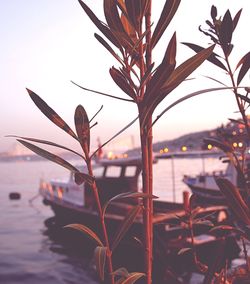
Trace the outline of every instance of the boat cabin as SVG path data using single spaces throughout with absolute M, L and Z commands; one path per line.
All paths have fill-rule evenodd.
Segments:
M 134 192 L 138 191 L 138 185 L 139 177 L 142 168 L 140 159 L 136 158 L 126 158 L 122 159 L 113 159 L 115 160 L 104 159 L 93 165 L 93 171 L 98 189 L 100 198 L 102 204 L 114 196 L 126 192 Z M 70 173 L 69 179 L 65 180 L 54 179 L 47 183 L 41 180 L 40 187 L 40 194 L 47 199 L 70 204 L 74 204 L 74 206 L 83 206 L 87 208 L 93 208 L 95 203 L 91 188 L 87 183 L 80 185 L 75 184 L 74 174 Z M 87 171 L 87 166 L 76 166 L 80 171 L 86 173 Z

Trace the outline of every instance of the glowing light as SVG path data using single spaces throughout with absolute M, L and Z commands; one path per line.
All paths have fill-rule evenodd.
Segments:
M 239 142 L 238 145 L 238 147 L 242 148 L 243 147 L 243 143 L 241 142 Z
M 234 149 L 235 148 L 239 145 L 235 142 L 233 144 Z
M 236 131 L 234 131 L 231 133 L 235 136 L 237 134 Z
M 184 152 L 187 151 L 187 147 L 186 146 L 182 146 L 181 150 Z
M 164 152 L 162 148 L 160 151 L 160 155 L 161 154 Z
M 164 153 L 168 153 L 169 151 L 169 150 L 166 146 L 163 150 Z
M 111 150 L 110 153 L 109 151 L 107 155 L 108 159 L 114 159 L 114 154 Z
M 210 144 L 208 144 L 207 147 L 208 150 L 211 150 L 213 146 Z

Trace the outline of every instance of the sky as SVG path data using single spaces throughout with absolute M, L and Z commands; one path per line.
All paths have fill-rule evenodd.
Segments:
M 88 88 L 123 97 L 127 97 L 114 83 L 109 74 L 109 68 L 113 66 L 119 66 L 112 56 L 104 49 L 94 37 L 95 32 L 100 33 L 85 14 L 77 0 L 45 0 L 41 1 L 29 0 L 0 0 L 0 36 L 1 40 L 0 55 L 0 152 L 12 150 L 16 139 L 4 137 L 12 134 L 50 140 L 59 143 L 76 148 L 77 146 L 68 135 L 54 125 L 38 110 L 29 97 L 25 88 L 29 88 L 41 97 L 74 129 L 74 112 L 77 105 L 82 104 L 90 117 L 103 105 L 103 111 L 97 116 L 98 125 L 92 129 L 92 147 L 96 145 L 98 136 L 103 142 L 113 135 L 136 117 L 137 113 L 136 105 L 129 103 L 115 100 L 84 91 L 72 84 L 71 80 Z M 250 50 L 249 34 L 250 10 L 250 2 L 245 0 L 222 0 L 218 1 L 204 0 L 182 0 L 174 19 L 165 34 L 153 52 L 153 61 L 159 64 L 163 56 L 168 43 L 175 30 L 177 34 L 177 65 L 195 54 L 180 42 L 192 42 L 207 47 L 209 40 L 197 30 L 199 25 L 205 26 L 205 20 L 210 19 L 210 9 L 213 4 L 217 6 L 219 14 L 224 14 L 229 7 L 233 17 L 239 9 L 243 8 L 242 15 L 233 39 L 235 46 L 231 59 L 232 65 L 235 66 L 239 59 Z M 224 91 L 204 94 L 184 102 L 171 109 L 155 126 L 153 134 L 154 142 L 176 138 L 186 133 L 215 128 L 228 122 L 228 118 L 238 118 L 237 109 L 234 97 L 230 91 Z M 167 97 L 155 111 L 154 116 L 174 101 L 192 92 L 212 87 L 219 85 L 203 76 L 211 76 L 224 82 L 229 83 L 227 76 L 218 68 L 209 63 L 206 63 L 191 76 L 196 79 L 185 82 Z M 139 145 L 138 124 L 136 123 L 113 142 L 109 147 L 117 148 L 125 146 L 131 147 L 134 141 L 135 145 Z M 103 1 L 99 0 L 85 2 L 103 21 L 102 5 Z M 153 0 L 153 29 L 158 19 L 162 7 L 165 1 L 159 0 Z

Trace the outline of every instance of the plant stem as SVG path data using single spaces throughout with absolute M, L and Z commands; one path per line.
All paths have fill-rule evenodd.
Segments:
M 249 263 L 247 251 L 245 242 L 243 236 L 241 239 L 242 240 L 243 250 L 244 255 L 245 257 L 247 270 L 249 274 L 250 271 L 250 264 Z
M 147 284 L 151 284 L 152 282 L 152 247 L 151 243 L 152 239 L 152 224 L 149 223 L 152 222 L 151 214 L 152 215 L 150 203 L 151 198 L 145 198 L 144 201 L 144 210 L 143 215 L 144 231 L 145 253 L 145 262 L 146 282 Z M 149 181 L 150 183 L 149 174 L 149 159 L 148 142 L 148 138 L 147 134 L 141 126 L 141 139 L 142 161 L 142 174 L 143 192 L 146 194 L 150 194 L 150 190 Z
M 110 282 L 112 284 L 114 284 L 114 277 L 112 274 L 113 270 L 112 257 L 112 251 L 111 253 L 109 242 L 107 230 L 103 214 L 103 212 L 102 208 L 98 191 L 97 186 L 95 180 L 92 185 L 92 188 L 94 195 L 97 207 L 98 213 L 100 220 L 103 236 L 104 242 L 107 249 L 107 265 L 109 274 Z M 93 171 L 91 161 L 88 155 L 87 154 L 86 160 L 89 174 L 92 176 L 93 176 Z

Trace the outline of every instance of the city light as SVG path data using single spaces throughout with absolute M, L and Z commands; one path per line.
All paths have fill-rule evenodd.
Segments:
M 186 146 L 182 146 L 181 150 L 184 152 L 187 151 L 187 147 Z

